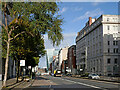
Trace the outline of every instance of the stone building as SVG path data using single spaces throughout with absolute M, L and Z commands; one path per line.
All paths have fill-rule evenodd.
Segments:
M 108 76 L 115 75 L 119 75 L 120 69 L 120 15 L 101 15 L 100 17 L 96 19 L 92 19 L 92 17 L 89 17 L 89 21 L 87 22 L 85 27 L 79 32 L 76 38 L 76 57 L 77 73 L 86 73 L 84 72 L 92 73 L 96 73 L 100 75 L 104 75 Z
M 58 54 L 58 70 L 59 70 L 63 71 L 60 69 L 62 69 L 61 64 L 62 66 L 62 62 L 67 60 L 67 56 L 68 50 L 69 47 L 67 47 L 60 49 L 60 50 Z

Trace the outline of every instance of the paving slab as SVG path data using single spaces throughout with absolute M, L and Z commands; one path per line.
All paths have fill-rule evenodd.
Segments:
M 37 78 L 31 86 L 46 86 L 53 85 L 57 85 L 57 84 L 53 82 L 48 79 L 47 79 L 43 76 L 39 76 L 41 77 L 37 77 Z

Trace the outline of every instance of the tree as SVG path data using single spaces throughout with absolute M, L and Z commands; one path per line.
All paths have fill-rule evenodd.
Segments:
M 20 32 L 22 33 L 17 34 L 12 38 L 11 38 L 11 34 L 13 30 L 14 32 L 15 28 L 18 28 L 13 26 L 12 27 L 11 29 L 8 25 L 8 16 L 6 15 L 10 15 L 10 13 L 8 9 L 11 9 L 13 7 L 11 5 L 13 4 L 7 3 L 3 3 L 2 10 L 4 13 L 5 20 L 5 24 L 2 24 L 2 29 L 3 27 L 2 32 L 3 36 L 2 34 L 4 42 L 6 42 L 7 47 L 5 48 L 7 48 L 6 51 L 7 51 L 6 56 L 5 69 L 5 73 L 4 78 L 3 87 L 7 86 L 6 85 L 7 74 L 8 66 L 9 53 L 10 45 L 10 41 L 14 39 L 13 38 L 15 38 L 21 34 L 25 32 Z
M 11 45 L 10 52 L 11 56 L 15 58 L 14 60 L 16 60 L 18 65 L 16 66 L 18 66 L 17 69 L 17 81 L 18 83 L 18 78 L 20 73 L 19 72 L 19 67 L 20 69 L 19 64 L 21 59 L 24 59 L 26 62 L 26 66 L 31 66 L 33 67 L 38 64 L 39 59 L 35 59 L 40 57 L 39 55 L 43 56 L 45 53 L 44 41 L 40 35 L 34 35 L 34 37 L 26 33 L 25 33 L 21 35 L 12 41 L 11 40 Z M 20 30 L 24 30 L 25 27 L 26 29 L 26 25 L 23 24 L 20 29 L 20 26 L 18 31 L 17 29 L 16 33 L 18 33 L 19 29 Z M 13 35 L 15 33 L 14 31 Z M 22 27 L 23 29 L 21 29 Z
M 63 19 L 60 18 L 60 15 L 57 14 L 59 10 L 58 6 L 57 6 L 56 2 L 42 2 L 38 3 L 34 2 L 22 2 L 6 3 L 7 2 L 3 3 L 2 10 L 4 13 L 5 20 L 5 24 L 2 24 L 3 41 L 6 42 L 6 57 L 5 70 L 5 74 L 4 79 L 3 86 L 6 86 L 7 73 L 8 67 L 8 56 L 10 55 L 11 41 L 17 39 L 17 37 L 18 37 L 27 33 L 28 34 L 34 37 L 36 35 L 41 37 L 45 34 L 48 33 L 48 38 L 52 41 L 53 45 L 59 45 L 61 40 L 63 39 L 62 32 L 61 34 L 62 30 L 61 27 Z M 6 15 L 10 15 L 12 18 L 11 22 L 9 24 L 8 21 L 8 16 Z M 24 55 L 24 49 L 17 49 L 19 50 L 23 50 L 19 52 L 23 53 Z M 32 53 L 35 58 L 35 52 L 34 54 Z M 40 49 L 37 49 L 37 53 L 38 51 Z M 35 43 L 34 41 L 33 46 Z M 22 27 L 23 25 L 24 27 L 24 28 Z M 40 54 L 39 52 L 38 54 Z

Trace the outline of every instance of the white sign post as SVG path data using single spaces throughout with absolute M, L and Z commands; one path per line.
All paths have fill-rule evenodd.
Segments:
M 28 69 L 31 69 L 31 66 L 28 66 Z
M 20 60 L 20 66 L 25 66 L 25 60 Z
M 0 74 L 0 82 L 2 79 L 2 74 Z

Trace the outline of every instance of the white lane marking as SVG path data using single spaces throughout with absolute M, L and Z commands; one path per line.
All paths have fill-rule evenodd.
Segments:
M 70 82 L 79 84 L 91 87 L 96 88 L 102 89 L 99 87 L 95 86 L 83 83 L 72 81 L 73 80 L 61 79 L 64 80 L 69 81 Z
M 98 87 L 91 85 L 86 84 L 78 82 L 78 84 L 80 84 L 91 87 L 96 88 L 101 88 L 99 87 Z
M 79 84 L 84 85 L 90 87 L 102 89 L 99 87 L 95 86 L 83 83 L 77 82 L 71 80 L 59 78 L 56 79 L 58 79 L 65 80 L 70 82 Z M 54 78 L 55 78 L 55 77 L 54 76 Z

